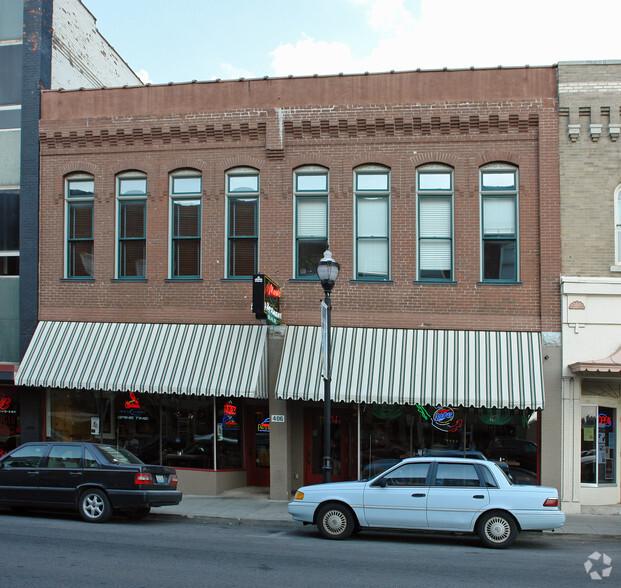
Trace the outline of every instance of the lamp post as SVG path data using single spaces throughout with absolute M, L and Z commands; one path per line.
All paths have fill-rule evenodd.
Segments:
M 340 265 L 332 259 L 332 255 L 328 248 L 319 262 L 317 268 L 317 273 L 326 297 L 322 303 L 322 343 L 324 390 L 324 442 L 323 471 L 323 483 L 330 482 L 332 470 L 331 455 L 331 399 L 330 395 L 331 375 L 331 303 L 330 294 L 339 273 Z

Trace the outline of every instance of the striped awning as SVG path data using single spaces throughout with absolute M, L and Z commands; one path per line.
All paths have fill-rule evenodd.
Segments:
M 540 333 L 352 328 L 332 327 L 332 371 L 331 398 L 336 401 L 364 403 L 386 403 L 498 408 L 544 408 L 544 392 Z M 306 327 L 288 326 L 276 387 L 277 398 L 323 401 L 324 389 L 321 373 L 321 327 Z
M 217 395 L 256 398 L 267 398 L 267 327 L 243 325 L 165 324 L 45 322 L 39 324 L 15 378 L 15 383 L 19 385 L 61 388 L 172 394 Z

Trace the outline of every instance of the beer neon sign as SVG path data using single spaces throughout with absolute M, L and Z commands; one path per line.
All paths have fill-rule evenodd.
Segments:
M 133 392 L 129 392 L 130 400 L 126 401 L 125 404 L 125 408 L 130 409 L 130 408 L 134 408 L 141 409 L 140 404 L 135 393 Z
M 598 423 L 600 427 L 610 427 L 612 424 L 612 418 L 604 413 L 600 413 L 598 416 Z

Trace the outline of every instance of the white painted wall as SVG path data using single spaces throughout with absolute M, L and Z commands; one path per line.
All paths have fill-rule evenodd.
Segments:
M 126 85 L 143 85 L 140 80 L 130 67 L 100 33 L 96 27 L 96 19 L 79 0 L 55 0 L 53 12 L 52 73 L 52 89 L 98 88 L 106 86 L 115 87 Z

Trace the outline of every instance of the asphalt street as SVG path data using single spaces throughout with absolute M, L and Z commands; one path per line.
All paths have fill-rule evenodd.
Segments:
M 315 528 L 280 524 L 247 525 L 186 519 L 150 517 L 143 521 L 131 521 L 117 516 L 104 525 L 84 523 L 76 515 L 54 514 L 13 514 L 3 510 L 0 514 L 0 542 L 2 546 L 3 572 L 0 576 L 0 587 L 110 586 L 157 587 L 178 586 L 374 586 L 416 586 L 421 585 L 462 586 L 588 586 L 594 583 L 584 567 L 591 561 L 590 571 L 607 575 L 599 584 L 619 585 L 621 574 L 621 542 L 615 539 L 584 538 L 536 533 L 522 534 L 514 546 L 506 550 L 484 549 L 475 537 L 413 533 L 362 533 L 346 541 L 327 541 L 319 538 Z

